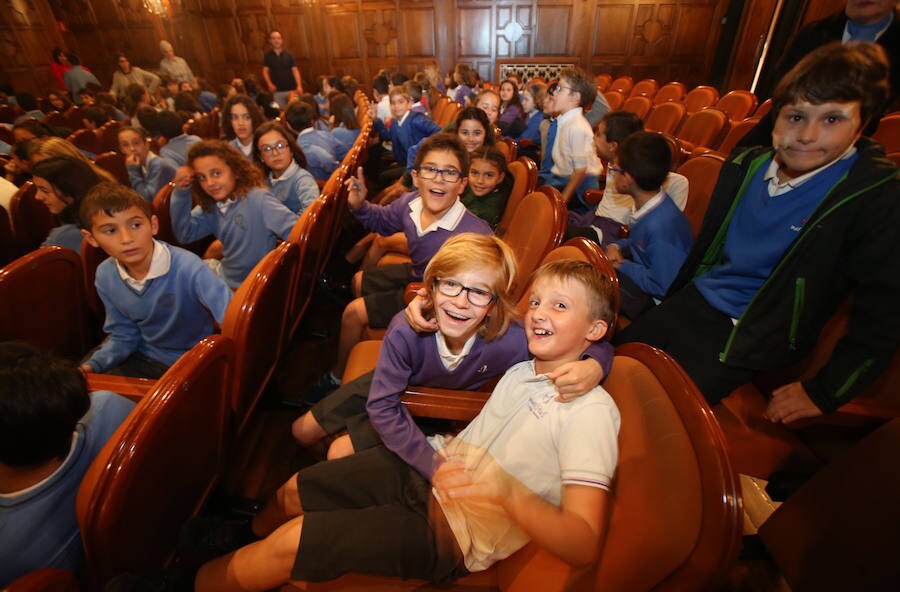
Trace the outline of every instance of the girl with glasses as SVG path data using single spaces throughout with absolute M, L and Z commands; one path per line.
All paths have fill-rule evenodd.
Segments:
M 307 164 L 306 158 L 293 135 L 277 122 L 266 122 L 257 128 L 253 136 L 254 160 L 267 175 L 267 181 L 272 194 L 294 213 L 301 214 L 321 193 L 313 175 L 305 168 Z

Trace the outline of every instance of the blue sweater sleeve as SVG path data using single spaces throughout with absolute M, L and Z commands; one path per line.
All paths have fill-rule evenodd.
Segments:
M 317 199 L 320 193 L 319 187 L 311 173 L 305 169 L 301 169 L 299 173 L 294 180 L 295 187 L 294 189 L 300 204 L 297 214 L 302 214 L 311 203 Z
M 193 279 L 193 290 L 200 302 L 211 314 L 220 327 L 223 322 L 225 313 L 233 295 L 232 289 L 205 264 L 201 262 Z
M 414 125 L 417 136 L 424 138 L 440 132 L 442 128 L 435 122 L 427 116 L 422 116 L 420 117 L 416 117 L 412 120 L 412 124 Z
M 260 208 L 263 221 L 266 228 L 282 240 L 286 240 L 298 218 L 297 214 L 292 212 L 270 193 L 267 190 L 260 198 Z
M 163 157 L 158 157 L 150 161 L 146 177 L 142 172 L 140 165 L 128 165 L 127 168 L 132 187 L 146 200 L 152 202 L 155 196 L 162 187 L 173 179 L 176 171 L 175 165 Z
M 374 119 L 373 126 L 375 130 L 379 135 L 383 141 L 389 139 L 389 131 L 387 127 L 384 122 L 380 119 Z
M 412 352 L 400 333 L 389 329 L 381 348 L 367 403 L 367 412 L 371 422 L 387 448 L 393 452 L 430 481 L 435 469 L 435 452 L 400 400 L 400 396 L 406 387 L 412 372 Z
M 170 203 L 170 215 L 175 236 L 181 243 L 187 243 L 195 241 L 207 236 L 216 234 L 217 228 L 215 213 L 205 211 L 199 206 L 192 210 L 192 197 L 190 188 L 180 188 L 173 191 Z
M 114 301 L 110 299 L 106 283 L 120 280 L 114 267 L 114 261 L 110 259 L 105 269 L 99 268 L 95 283 L 98 293 L 105 307 L 106 317 L 103 330 L 108 336 L 101 346 L 86 363 L 96 372 L 101 373 L 116 366 L 125 360 L 133 353 L 137 351 L 141 340 L 140 328 L 117 308 Z

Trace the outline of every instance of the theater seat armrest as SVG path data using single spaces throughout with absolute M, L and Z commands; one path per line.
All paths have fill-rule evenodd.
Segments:
M 490 395 L 490 392 L 476 391 L 461 391 L 446 389 L 413 386 L 409 386 L 401 397 L 402 402 L 413 416 L 446 419 L 461 421 L 470 421 L 479 413 Z
M 105 390 L 112 391 L 132 400 L 139 401 L 156 383 L 154 379 L 138 378 L 92 373 L 89 372 L 85 374 L 88 384 L 89 391 Z

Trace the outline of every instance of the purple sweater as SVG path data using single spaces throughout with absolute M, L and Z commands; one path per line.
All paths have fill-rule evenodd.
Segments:
M 516 363 L 530 359 L 524 328 L 517 322 L 511 323 L 506 333 L 487 343 L 478 335 L 470 351 L 453 371 L 449 371 L 441 362 L 434 333 L 418 334 L 409 326 L 402 311 L 394 317 L 385 334 L 367 401 L 367 411 L 371 422 L 387 447 L 430 481 L 435 469 L 435 452 L 400 400 L 400 396 L 409 384 L 452 389 L 475 390 L 491 379 L 500 375 Z M 613 347 L 607 341 L 590 345 L 584 355 L 598 361 L 606 377 L 612 365 Z
M 409 204 L 419 196 L 416 190 L 405 194 L 386 206 L 380 206 L 364 200 L 361 207 L 352 212 L 355 217 L 367 230 L 386 236 L 402 231 L 407 239 L 415 281 L 421 281 L 427 264 L 447 239 L 457 234 L 469 232 L 491 236 L 492 230 L 488 224 L 467 210 L 454 229 L 450 230 L 440 228 L 419 236 L 412 218 Z

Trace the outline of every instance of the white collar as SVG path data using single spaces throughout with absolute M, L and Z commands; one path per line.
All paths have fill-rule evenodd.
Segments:
M 235 141 L 234 142 L 235 146 L 241 150 L 245 156 L 251 156 L 253 149 L 253 143 L 252 141 L 246 145 L 241 142 L 239 138 L 235 137 Z
M 477 333 L 472 335 L 465 343 L 460 353 L 456 354 L 452 353 L 446 343 L 444 336 L 438 330 L 435 334 L 438 352 L 442 363 L 446 369 L 450 371 L 454 370 L 469 353 L 477 337 Z
M 299 132 L 298 137 L 306 134 L 315 131 L 314 126 L 311 126 Z
M 216 207 L 222 215 L 225 215 L 233 204 L 236 203 L 236 198 L 232 197 L 225 200 L 215 202 Z
M 269 175 L 269 180 L 272 185 L 276 184 L 290 179 L 300 168 L 296 161 L 292 159 L 290 164 L 285 170 L 279 177 L 275 178 L 271 171 Z
M 633 205 L 631 217 L 632 222 L 635 222 L 646 215 L 661 203 L 665 197 L 665 192 L 662 190 L 655 195 L 639 209 L 635 210 Z
M 149 166 L 152 161 L 159 157 L 151 151 L 150 151 L 145 162 L 141 166 L 141 170 L 143 175 L 147 175 L 149 170 Z
M 767 184 L 768 192 L 771 197 L 783 194 L 801 185 L 826 168 L 837 162 L 851 157 L 856 153 L 856 149 L 855 145 L 851 145 L 841 156 L 812 171 L 795 178 L 790 179 L 782 183 L 778 181 L 777 172 L 781 168 L 776 158 L 773 158 L 764 175 L 764 180 Z
M 418 237 L 441 228 L 452 231 L 456 228 L 466 211 L 465 207 L 457 196 L 456 200 L 449 210 L 440 218 L 424 229 L 421 226 L 421 216 L 423 209 L 423 198 L 417 197 L 410 202 L 409 206 L 410 212 L 410 216 L 415 226 Z
M 117 259 L 115 261 L 120 278 L 130 286 L 138 291 L 142 291 L 146 283 L 151 280 L 164 275 L 169 271 L 171 263 L 171 254 L 168 246 L 154 239 L 153 242 L 153 252 L 151 257 L 151 261 L 147 275 L 141 280 L 134 279 L 123 265 Z
M 556 119 L 559 127 L 562 127 L 563 123 L 570 119 L 575 118 L 579 116 L 583 116 L 583 109 L 579 106 L 559 115 Z
M 402 126 L 405 121 L 412 112 L 411 110 L 408 110 L 403 116 L 397 123 L 397 125 Z

